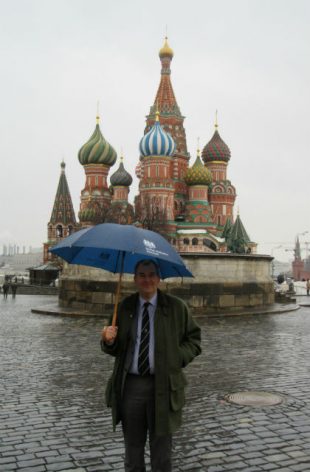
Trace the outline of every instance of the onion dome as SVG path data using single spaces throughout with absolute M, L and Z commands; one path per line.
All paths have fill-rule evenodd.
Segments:
M 202 154 L 202 158 L 205 163 L 212 161 L 219 161 L 228 162 L 231 156 L 230 149 L 222 139 L 217 129 L 218 128 L 217 119 L 216 117 L 215 131 L 213 136 L 203 149 Z
M 167 40 L 168 40 L 167 36 L 166 35 L 165 40 L 163 47 L 160 49 L 159 53 L 159 57 L 161 58 L 165 57 L 169 57 L 172 59 L 174 54 L 173 50 L 170 47 Z
M 117 171 L 111 175 L 110 180 L 112 186 L 121 186 L 128 187 L 132 184 L 132 180 L 133 180 L 131 176 L 125 169 L 123 163 L 123 157 L 121 157 L 121 161 L 119 167 Z
M 176 145 L 173 139 L 170 134 L 164 131 L 160 124 L 159 119 L 159 113 L 157 110 L 156 115 L 156 120 L 153 126 L 149 132 L 144 135 L 140 142 L 139 146 L 141 155 L 145 157 L 148 156 L 172 156 L 175 150 Z
M 115 162 L 117 158 L 117 154 L 111 145 L 106 141 L 101 132 L 99 125 L 99 118 L 97 115 L 96 121 L 97 121 L 95 130 L 89 140 L 83 145 L 79 151 L 78 156 L 79 161 L 82 165 L 93 164 L 102 164 L 108 166 L 112 166 Z
M 85 208 L 79 212 L 79 218 L 80 222 L 86 222 L 94 220 L 97 216 L 97 214 L 96 209 L 92 208 Z
M 197 153 L 197 157 L 195 162 L 192 167 L 188 169 L 185 175 L 184 179 L 187 185 L 191 186 L 194 185 L 207 185 L 211 184 L 212 180 L 212 175 L 210 170 L 206 167 L 205 167 L 200 158 L 200 152 L 198 148 Z

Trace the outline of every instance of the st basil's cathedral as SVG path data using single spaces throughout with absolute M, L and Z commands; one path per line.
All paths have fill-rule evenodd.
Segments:
M 131 175 L 126 171 L 122 156 L 118 168 L 110 177 L 110 186 L 107 179 L 111 168 L 116 162 L 117 155 L 111 144 L 110 145 L 101 132 L 98 115 L 95 129 L 92 135 L 78 152 L 78 158 L 85 171 L 85 185 L 81 192 L 79 214 L 79 223 L 76 219 L 65 173 L 65 164 L 61 163 L 61 173 L 51 217 L 48 226 L 48 240 L 44 245 L 44 257 L 45 263 L 52 258 L 47 249 L 74 231 L 105 222 L 132 224 L 159 232 L 164 235 L 180 253 L 212 253 L 216 252 L 255 253 L 257 244 L 251 241 L 243 225 L 239 215 L 234 219 L 235 188 L 227 177 L 227 169 L 231 155 L 230 150 L 219 134 L 217 120 L 213 136 L 203 148 L 202 154 L 198 148 L 194 164 L 189 166 L 190 156 L 187 147 L 184 119 L 176 100 L 171 81 L 171 64 L 174 54 L 166 38 L 163 46 L 158 53 L 161 63 L 161 78 L 156 97 L 147 117 L 145 131 L 139 145 L 140 156 L 135 171 L 139 184 L 139 190 L 132 205 L 128 200 L 129 189 L 133 180 Z

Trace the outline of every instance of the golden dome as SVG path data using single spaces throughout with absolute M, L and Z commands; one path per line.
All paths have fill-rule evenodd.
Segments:
M 174 54 L 173 50 L 170 47 L 167 40 L 168 40 L 167 36 L 166 35 L 165 40 L 163 47 L 162 47 L 159 52 L 159 56 L 160 58 L 164 57 L 168 57 L 172 58 Z
M 197 157 L 195 162 L 192 167 L 188 169 L 184 177 L 185 182 L 188 186 L 199 185 L 205 185 L 207 186 L 211 184 L 212 180 L 212 175 L 210 170 L 201 162 L 200 155 L 200 151 L 198 148 L 197 153 Z

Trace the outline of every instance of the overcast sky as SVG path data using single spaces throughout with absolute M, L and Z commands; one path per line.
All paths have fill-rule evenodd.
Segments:
M 4 243 L 39 247 L 47 238 L 47 224 L 50 218 L 60 173 L 60 162 L 65 159 L 67 177 L 76 214 L 85 177 L 83 166 L 78 163 L 77 152 L 94 131 L 97 105 L 100 101 L 101 131 L 118 153 L 123 149 L 125 168 L 133 174 L 139 157 L 138 145 L 143 133 L 146 115 L 154 99 L 160 78 L 160 62 L 157 51 L 162 47 L 167 25 L 169 43 L 174 51 L 171 77 L 176 97 L 185 121 L 188 149 L 194 162 L 198 135 L 202 148 L 213 136 L 215 111 L 218 110 L 219 132 L 232 151 L 227 175 L 237 190 L 235 212 L 239 208 L 241 219 L 252 240 L 258 242 L 258 253 L 271 253 L 282 261 L 292 259 L 292 250 L 297 233 L 309 232 L 299 236 L 303 246 L 310 238 L 309 205 L 310 69 L 310 1 L 304 0 L 170 0 L 151 2 L 135 0 L 0 0 L 0 80 L 0 151 L 1 159 L 0 182 L 1 225 L 0 234 L 0 254 Z M 130 195 L 132 199 L 137 189 L 137 180 L 135 176 Z M 118 161 L 110 174 L 118 168 Z

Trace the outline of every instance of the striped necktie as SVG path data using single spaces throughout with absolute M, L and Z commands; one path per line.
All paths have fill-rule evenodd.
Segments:
M 151 303 L 147 302 L 144 305 L 144 309 L 142 315 L 142 319 L 141 332 L 139 352 L 138 365 L 139 374 L 142 376 L 148 375 L 150 374 L 149 355 L 150 331 L 150 325 L 148 307 Z

